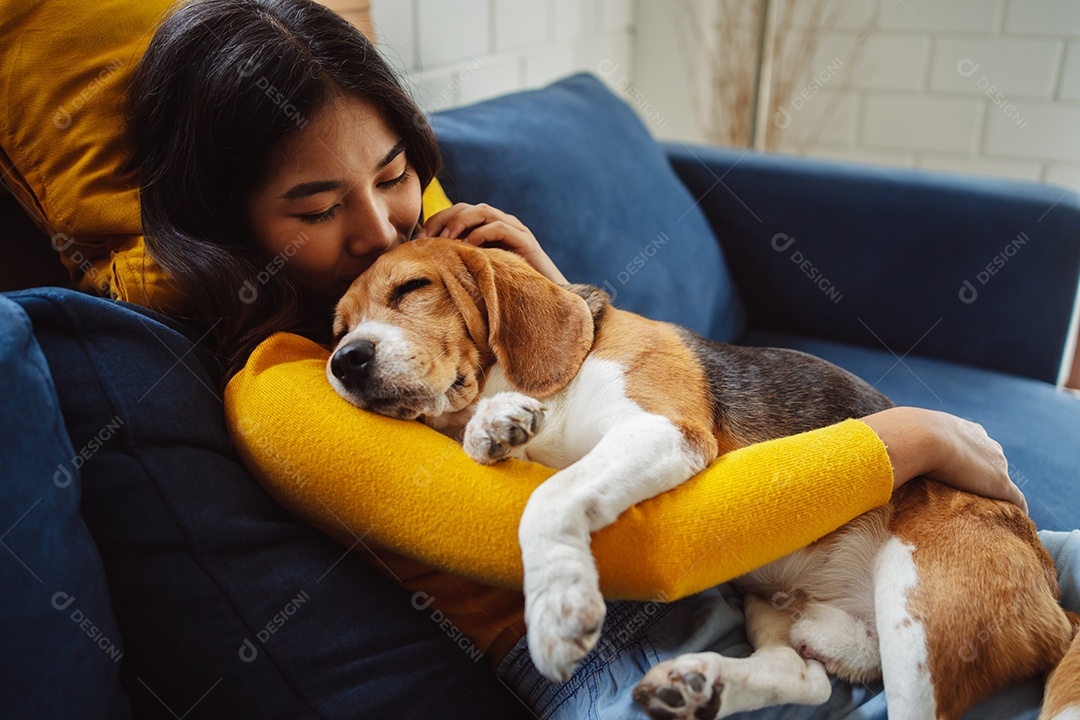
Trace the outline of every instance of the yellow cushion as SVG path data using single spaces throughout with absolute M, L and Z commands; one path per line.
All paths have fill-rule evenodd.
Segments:
M 0 106 L 5 114 L 0 122 L 0 177 L 47 235 L 79 288 L 168 312 L 180 308 L 180 300 L 162 270 L 150 258 L 143 241 L 136 174 L 124 172 L 123 117 L 122 100 L 131 74 L 172 0 L 0 0 Z M 426 194 L 424 208 L 450 206 L 437 184 L 430 199 Z
M 161 274 L 145 267 L 136 175 L 123 172 L 124 152 L 121 102 L 126 84 L 162 14 L 173 0 L 94 0 L 0 0 L 0 104 L 7 115 L 0 129 L 0 168 L 4 181 L 52 241 L 67 268 L 82 290 L 108 293 L 118 275 L 123 276 L 126 300 L 154 305 L 154 298 L 164 297 Z
M 418 423 L 385 418 L 354 408 L 335 393 L 324 376 L 328 351 L 297 335 L 278 333 L 264 341 L 226 388 L 225 405 L 233 440 L 246 465 L 281 504 L 350 547 L 361 536 L 367 550 L 385 549 L 484 584 L 521 589 L 522 573 L 516 526 L 528 497 L 554 471 L 535 464 L 511 460 L 489 468 L 471 462 L 457 443 Z M 677 598 L 723 582 L 808 544 L 865 511 L 884 504 L 890 498 L 893 476 L 886 448 L 874 432 L 862 422 L 853 419 L 825 429 L 752 446 L 727 454 L 684 485 L 634 507 L 592 539 L 606 595 L 634 599 Z
M 422 214 L 424 219 L 429 218 L 436 213 L 453 206 L 441 185 L 437 179 L 433 179 L 427 188 L 426 188 L 422 197 Z

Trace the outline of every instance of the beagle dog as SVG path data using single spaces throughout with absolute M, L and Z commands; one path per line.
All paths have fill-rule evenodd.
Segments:
M 529 648 L 536 667 L 551 680 L 565 680 L 596 642 L 606 613 L 589 537 L 633 505 L 679 485 L 732 449 L 870 414 L 890 406 L 889 399 L 860 379 L 827 362 L 796 351 L 731 346 L 706 340 L 685 329 L 616 309 L 597 287 L 553 284 L 509 251 L 477 248 L 458 240 L 414 240 L 383 255 L 350 287 L 335 309 L 336 346 L 327 364 L 327 378 L 340 395 L 358 407 L 397 418 L 416 419 L 462 442 L 466 453 L 481 464 L 522 457 L 561 470 L 533 492 L 519 524 Z M 684 655 L 650 669 L 633 694 L 650 718 L 717 718 L 781 703 L 822 704 L 831 696 L 827 671 L 852 682 L 884 679 L 891 718 L 959 718 L 974 702 L 1013 680 L 1052 671 L 1042 718 L 1080 718 L 1080 641 L 1074 643 L 1080 618 L 1060 608 L 1055 570 L 1028 517 L 1019 508 L 920 479 L 903 485 L 886 506 L 867 513 L 810 546 L 737 579 L 746 592 L 747 629 L 756 652 L 745 659 L 708 653 Z

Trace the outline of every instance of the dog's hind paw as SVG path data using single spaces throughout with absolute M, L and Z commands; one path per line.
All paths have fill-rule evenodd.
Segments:
M 791 647 L 774 645 L 761 648 L 747 658 L 731 658 L 708 652 L 682 655 L 654 666 L 639 683 L 633 692 L 634 699 L 650 717 L 656 720 L 673 720 L 685 718 L 712 720 L 748 711 L 784 704 L 820 705 L 828 700 L 831 694 L 831 684 L 822 664 L 815 660 L 804 660 Z
M 697 720 L 713 720 L 718 717 L 721 706 L 721 697 L 724 686 L 718 677 L 709 652 L 695 655 L 684 655 L 653 667 L 633 690 L 633 699 L 652 720 L 678 720 L 693 718 Z
M 540 401 L 517 392 L 502 392 L 492 397 L 481 400 L 475 413 L 466 426 L 463 439 L 463 447 L 470 458 L 481 464 L 493 464 L 509 457 L 522 457 L 524 446 L 542 429 L 546 408 Z

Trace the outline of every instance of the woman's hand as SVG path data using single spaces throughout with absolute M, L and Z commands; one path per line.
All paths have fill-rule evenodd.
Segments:
M 487 244 L 514 252 L 522 257 L 535 269 L 549 279 L 559 284 L 569 283 L 543 250 L 535 237 L 528 228 L 515 217 L 485 204 L 472 205 L 464 203 L 459 203 L 428 218 L 417 235 L 418 239 L 433 237 L 459 238 L 476 246 Z
M 947 413 L 911 407 L 895 407 L 861 419 L 873 429 L 886 445 L 894 471 L 894 490 L 912 478 L 922 475 L 953 487 L 990 498 L 1009 501 L 1027 511 L 1027 504 L 1023 494 L 1008 475 L 1008 463 L 1000 445 L 989 437 L 982 426 Z

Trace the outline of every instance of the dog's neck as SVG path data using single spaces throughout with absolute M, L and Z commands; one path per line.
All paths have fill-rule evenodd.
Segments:
M 585 301 L 591 313 L 593 322 L 593 334 L 594 344 L 600 329 L 606 310 L 610 305 L 610 296 L 603 290 L 595 286 L 584 284 L 571 284 L 563 287 L 568 291 L 582 297 Z

